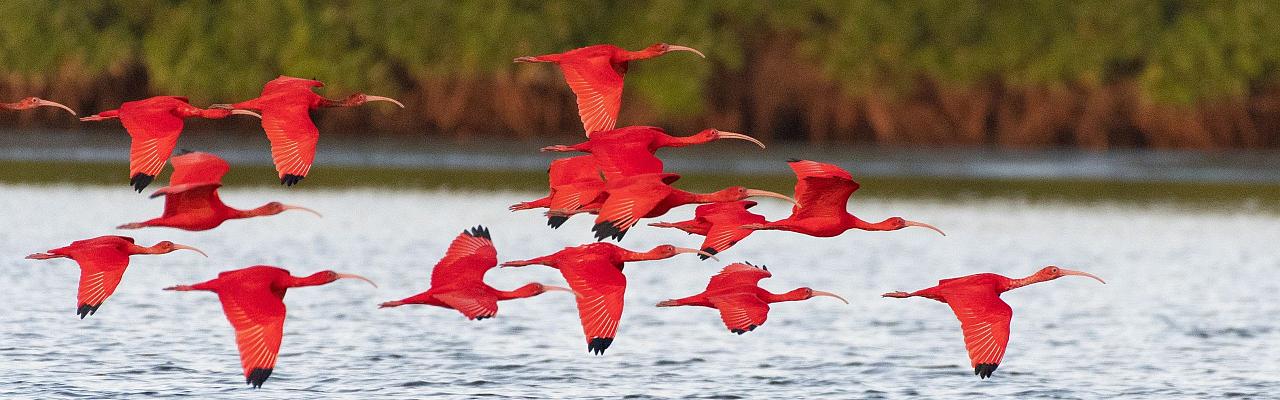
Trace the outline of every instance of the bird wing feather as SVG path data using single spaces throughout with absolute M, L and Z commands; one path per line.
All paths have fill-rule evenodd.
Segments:
M 988 290 L 975 291 L 973 293 L 955 294 L 947 294 L 946 299 L 960 322 L 972 366 L 976 367 L 980 364 L 991 364 L 993 368 L 1001 362 L 1009 339 L 1012 310 L 995 292 Z
M 594 132 L 614 129 L 620 109 L 623 86 L 623 77 L 614 70 L 607 60 L 566 60 L 558 64 L 570 89 L 574 92 L 585 133 L 589 136 Z
M 739 333 L 753 330 L 761 325 L 766 321 L 769 308 L 768 304 L 753 294 L 747 293 L 732 294 L 710 297 L 709 301 L 717 308 L 726 327 L 732 332 Z

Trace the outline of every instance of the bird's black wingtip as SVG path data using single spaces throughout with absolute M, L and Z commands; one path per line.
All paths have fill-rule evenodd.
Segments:
M 482 238 L 491 240 L 491 237 L 489 229 L 481 225 L 477 225 L 477 226 L 464 231 L 464 234 L 474 237 Z
M 718 254 L 717 250 L 711 247 L 706 247 L 701 250 L 707 253 L 707 254 L 714 255 Z M 698 257 L 702 260 L 706 260 L 710 258 L 711 257 L 705 254 L 698 254 Z
M 797 162 L 804 161 L 804 160 L 797 158 L 790 158 L 786 160 L 786 162 L 791 163 Z
M 563 225 L 570 218 L 567 216 L 549 216 L 547 221 L 547 225 L 554 229 L 557 229 Z
M 140 194 L 144 189 L 147 186 L 154 180 L 154 176 L 141 173 L 137 173 L 131 177 L 129 184 Z
M 183 148 L 178 151 L 177 155 L 183 155 L 195 152 L 195 151 L 189 149 Z
M 985 379 L 991 376 L 998 366 L 998 364 L 991 364 L 979 364 L 975 366 L 974 373 L 982 379 Z
M 97 309 L 99 308 L 101 304 L 95 305 L 84 304 L 80 304 L 77 308 L 77 315 L 79 315 L 81 319 L 84 319 L 86 316 L 95 314 Z
M 593 226 L 592 230 L 595 234 L 595 236 L 598 241 L 602 241 L 606 238 L 611 238 L 620 242 L 628 230 L 621 229 L 614 225 L 613 221 L 604 221 Z
M 590 340 L 588 344 L 588 351 L 597 355 L 602 355 L 604 352 L 611 344 L 614 339 L 612 338 L 603 338 L 595 337 Z
M 304 176 L 298 175 L 289 174 L 285 174 L 281 179 L 281 185 L 291 186 L 290 187 L 295 185 L 305 178 Z
M 273 370 L 270 368 L 254 368 L 246 378 L 246 383 L 252 385 L 252 387 L 256 389 L 261 387 L 271 374 Z

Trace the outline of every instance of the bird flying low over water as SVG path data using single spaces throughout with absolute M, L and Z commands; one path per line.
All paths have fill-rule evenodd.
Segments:
M 711 278 L 705 290 L 701 293 L 688 297 L 663 301 L 657 304 L 657 307 L 698 306 L 718 309 L 725 325 L 729 331 L 740 335 L 753 330 L 760 326 L 766 321 L 770 303 L 805 300 L 819 296 L 834 297 L 848 304 L 847 300 L 835 294 L 803 287 L 779 294 L 774 294 L 758 286 L 759 280 L 773 276 L 765 266 L 758 267 L 748 263 L 734 263 L 723 268 L 721 272 Z
M 525 260 L 502 263 L 503 268 L 538 264 L 548 266 L 559 270 L 575 293 L 579 313 L 589 352 L 600 355 L 609 347 L 615 338 L 623 309 L 626 278 L 623 274 L 624 264 L 628 262 L 666 259 L 682 253 L 706 254 L 697 250 L 665 245 L 658 246 L 646 252 L 634 252 L 609 243 L 593 243 L 574 247 L 568 247 L 551 255 Z
M 305 277 L 294 277 L 287 270 L 270 266 L 255 266 L 219 273 L 218 278 L 197 284 L 173 286 L 163 289 L 173 291 L 210 291 L 218 295 L 225 315 L 235 330 L 235 334 L 246 382 L 256 388 L 260 387 L 272 373 L 281 346 L 286 310 L 283 298 L 289 288 L 324 285 L 345 278 L 363 280 L 377 287 L 373 282 L 359 275 L 338 273 L 329 270 L 321 271 Z
M 256 110 L 262 112 L 262 126 L 271 144 L 272 158 L 282 184 L 292 186 L 306 177 L 314 160 L 319 131 L 311 119 L 309 112 L 315 109 L 333 107 L 350 107 L 359 106 L 371 101 L 386 101 L 403 108 L 403 104 L 391 98 L 360 93 L 353 94 L 343 100 L 331 100 L 316 94 L 311 88 L 324 87 L 321 81 L 284 76 L 280 76 L 264 85 L 261 95 L 257 98 L 229 105 L 214 105 L 218 107 L 241 110 Z
M 595 204 L 598 197 L 602 194 L 606 182 L 603 178 L 593 155 L 586 155 L 553 160 L 548 170 L 550 192 L 548 196 L 531 201 L 518 203 L 508 208 L 513 211 L 541 208 L 548 208 L 552 210 L 567 211 L 577 210 L 589 204 Z M 570 217 L 566 216 L 553 215 L 548 217 L 548 225 L 555 229 L 559 227 Z
M 625 75 L 628 69 L 629 62 L 657 57 L 673 51 L 688 51 L 705 58 L 703 54 L 695 49 L 683 46 L 658 43 L 639 51 L 629 51 L 613 45 L 594 45 L 571 50 L 563 53 L 521 57 L 513 59 L 517 63 L 555 63 L 560 67 L 566 82 L 576 96 L 579 113 L 586 134 L 590 136 L 595 132 L 614 129 L 619 114 Z
M 380 308 L 394 307 L 410 304 L 429 305 L 457 310 L 470 320 L 478 320 L 494 317 L 498 311 L 498 301 L 532 297 L 550 291 L 572 291 L 565 288 L 537 283 L 530 283 L 511 291 L 500 291 L 483 282 L 484 275 L 491 269 L 497 266 L 497 254 L 488 229 L 481 226 L 477 226 L 458 235 L 449 246 L 444 257 L 434 267 L 431 274 L 431 287 L 426 291 L 401 300 L 381 303 Z
M 120 229 L 135 229 L 147 227 L 169 227 L 192 231 L 199 231 L 212 229 L 231 219 L 239 219 L 273 215 L 289 210 L 301 210 L 320 216 L 316 211 L 303 207 L 272 202 L 253 209 L 242 210 L 229 207 L 222 202 L 218 193 L 222 178 L 229 170 L 229 164 L 224 160 L 210 153 L 198 152 L 186 152 L 171 159 L 174 169 L 169 186 L 157 190 L 150 198 L 165 196 L 165 208 L 161 217 L 145 221 L 126 224 L 116 227 Z
M 544 147 L 541 151 L 568 152 L 578 151 L 590 153 L 596 157 L 598 168 L 606 179 L 611 179 L 648 173 L 663 173 L 663 162 L 655 156 L 657 150 L 667 147 L 681 147 L 707 143 L 721 139 L 737 139 L 751 142 L 764 149 L 765 145 L 758 140 L 743 134 L 712 129 L 707 129 L 693 135 L 682 137 L 671 136 L 660 128 L 649 126 L 631 126 L 594 133 L 588 141 L 572 145 L 556 145 Z
M 571 215 L 577 213 L 590 212 L 599 213 L 592 229 L 598 241 L 609 237 L 619 241 L 625 236 L 626 232 L 642 218 L 652 218 L 661 216 L 674 208 L 682 205 L 734 201 L 756 196 L 771 197 L 795 203 L 790 197 L 772 192 L 736 186 L 705 194 L 688 192 L 669 186 L 680 177 L 675 174 L 643 174 L 608 181 L 605 186 L 605 199 L 598 207 L 594 206 L 585 207 L 571 212 L 549 212 L 549 215 Z
M 766 223 L 765 217 L 746 211 L 757 204 L 755 201 L 741 200 L 737 201 L 722 202 L 699 205 L 695 210 L 695 219 L 671 223 L 663 222 L 650 223 L 649 226 L 657 227 L 676 228 L 691 234 L 705 236 L 701 249 L 705 252 L 711 254 L 718 254 L 726 250 L 751 234 L 753 230 L 741 228 L 743 224 Z
M 191 250 L 206 255 L 201 251 L 193 247 L 178 244 L 168 241 L 161 241 L 150 247 L 138 246 L 133 238 L 121 236 L 102 236 L 94 238 L 76 241 L 67 246 L 29 255 L 25 259 L 42 260 L 61 258 L 70 258 L 79 265 L 81 272 L 78 291 L 76 312 L 82 320 L 86 315 L 93 315 L 102 304 L 115 290 L 129 264 L 130 255 L 149 254 L 164 254 L 182 249 Z
M 73 115 L 77 115 L 75 111 L 68 107 L 62 104 L 34 97 L 27 97 L 13 103 L 0 103 L 0 109 L 21 110 L 33 109 L 39 107 L 57 107 L 67 111 Z
M 81 121 L 100 121 L 119 118 L 131 138 L 130 155 L 130 185 L 140 193 L 162 170 L 166 160 L 169 159 L 184 128 L 184 119 L 196 117 L 211 119 L 222 119 L 234 114 L 249 115 L 260 118 L 258 114 L 244 110 L 202 109 L 191 105 L 186 97 L 170 96 L 157 96 L 151 98 L 123 103 L 119 109 L 104 111 L 91 116 L 80 118 Z
M 797 176 L 797 183 L 795 187 L 795 196 L 798 202 L 794 207 L 790 216 L 778 221 L 743 225 L 743 229 L 760 230 L 785 230 L 818 237 L 830 237 L 837 236 L 850 229 L 857 229 L 871 231 L 891 231 L 913 226 L 931 229 L 945 236 L 941 230 L 929 224 L 906 220 L 900 217 L 892 217 L 878 223 L 868 223 L 849 213 L 846 209 L 850 196 L 859 188 L 859 184 L 852 180 L 850 173 L 834 165 L 812 161 L 793 159 L 787 162 Z
M 984 273 L 940 280 L 937 286 L 908 293 L 901 291 L 886 293 L 881 296 L 896 298 L 923 297 L 947 303 L 960 321 L 965 343 L 975 374 L 984 379 L 992 375 L 1003 358 L 1010 335 L 1012 308 L 999 297 L 1001 293 L 1032 284 L 1051 280 L 1070 275 L 1090 277 L 1106 284 L 1101 278 L 1085 272 L 1069 270 L 1053 266 L 1048 266 L 1025 278 L 1013 279 L 990 273 Z

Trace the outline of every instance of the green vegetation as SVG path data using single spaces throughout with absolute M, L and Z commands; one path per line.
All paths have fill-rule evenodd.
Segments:
M 1280 184 L 1191 183 L 1061 180 L 972 179 L 898 177 L 857 177 L 862 188 L 854 198 L 881 198 L 954 200 L 1000 198 L 1087 203 L 1111 202 L 1137 204 L 1165 203 L 1203 209 L 1234 209 L 1244 207 L 1280 212 Z M 546 175 L 535 171 L 466 171 L 460 170 L 333 166 L 316 166 L 302 185 L 288 190 L 361 188 L 495 190 L 541 192 L 546 191 Z M 0 161 L 0 184 L 53 184 L 68 183 L 119 186 L 120 190 L 129 190 L 121 172 L 127 168 L 122 163 L 21 162 Z M 795 176 L 787 175 L 746 176 L 732 175 L 687 174 L 675 185 L 687 190 L 707 192 L 749 181 L 753 188 L 792 193 Z M 273 186 L 277 184 L 274 171 L 270 166 L 237 166 L 223 179 L 228 187 Z M 166 172 L 147 192 L 163 186 L 168 177 Z
M 613 43 L 635 49 L 659 41 L 690 45 L 706 51 L 709 63 L 677 56 L 633 64 L 624 122 L 673 125 L 692 130 L 712 121 L 764 135 L 901 143 L 961 144 L 1190 147 L 1280 146 L 1274 101 L 1280 92 L 1280 4 L 1270 0 L 966 1 L 835 0 L 794 2 L 724 1 L 531 1 L 527 0 L 378 2 L 374 1 L 212 1 L 132 0 L 80 1 L 14 0 L 0 3 L 0 83 L 12 92 L 38 92 L 80 103 L 106 105 L 148 93 L 185 94 L 201 105 L 256 96 L 262 83 L 280 74 L 319 78 L 336 97 L 357 90 L 409 99 L 411 118 L 378 123 L 381 130 L 454 132 L 561 133 L 575 130 L 568 95 L 549 66 L 512 66 L 512 57 L 557 52 L 590 44 Z M 550 102 L 563 108 L 549 116 L 543 107 Z

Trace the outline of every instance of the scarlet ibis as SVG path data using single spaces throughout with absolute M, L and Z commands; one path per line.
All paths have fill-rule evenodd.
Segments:
M 459 234 L 450 245 L 444 257 L 435 266 L 431 274 L 431 287 L 426 291 L 401 300 L 381 303 L 380 308 L 395 307 L 408 304 L 422 304 L 458 310 L 469 319 L 478 320 L 494 317 L 498 310 L 498 301 L 532 297 L 548 291 L 571 291 L 565 288 L 537 283 L 531 283 L 511 291 L 498 290 L 483 282 L 483 276 L 497 264 L 496 251 L 488 229 L 481 225 Z
M 309 114 L 310 110 L 328 107 L 350 107 L 359 106 L 371 101 L 384 101 L 393 103 L 402 108 L 403 104 L 391 98 L 360 93 L 353 94 L 343 100 L 333 100 L 322 97 L 311 89 L 325 85 L 321 81 L 281 76 L 265 84 L 260 97 L 229 105 L 216 105 L 233 109 L 259 110 L 262 114 L 262 126 L 271 144 L 273 160 L 282 184 L 291 186 L 304 179 L 311 167 L 314 159 L 319 133 Z
M 515 58 L 514 63 L 556 63 L 560 68 L 567 83 L 575 95 L 585 133 L 589 136 L 594 132 L 609 130 L 615 127 L 619 112 L 625 76 L 630 62 L 656 57 L 672 51 L 689 51 L 706 58 L 701 52 L 690 47 L 658 43 L 639 51 L 629 51 L 613 45 L 594 45 L 568 51 L 563 53 L 521 57 Z
M 706 143 L 721 139 L 736 139 L 749 141 L 764 149 L 765 145 L 758 140 L 743 134 L 712 129 L 706 129 L 696 134 L 684 137 L 677 137 L 669 135 L 660 128 L 648 126 L 632 126 L 594 133 L 587 141 L 573 145 L 556 145 L 544 147 L 542 151 L 568 152 L 577 151 L 590 153 L 596 156 L 598 167 L 607 179 L 649 173 L 663 173 L 663 162 L 655 156 L 656 151 L 665 147 L 681 147 Z
M 999 297 L 1001 293 L 1032 284 L 1052 280 L 1069 275 L 1083 276 L 1095 279 L 1105 284 L 1102 279 L 1089 273 L 1065 269 L 1054 266 L 1048 266 L 1025 278 L 1013 279 L 991 273 L 984 273 L 940 280 L 937 286 L 909 293 L 900 291 L 885 293 L 882 297 L 905 298 L 919 296 L 947 303 L 960 321 L 966 346 L 975 375 L 983 379 L 991 376 L 1003 358 L 1009 338 L 1012 308 Z
M 615 337 L 623 309 L 626 279 L 622 272 L 626 262 L 666 259 L 681 253 L 703 253 L 697 250 L 665 245 L 658 246 L 646 252 L 634 252 L 609 243 L 593 243 L 574 247 L 568 247 L 550 255 L 525 260 L 502 263 L 503 268 L 538 264 L 548 266 L 559 270 L 575 293 L 578 308 L 589 352 L 600 355 L 610 346 Z
M 165 196 L 165 208 L 162 216 L 147 221 L 130 223 L 118 226 L 117 229 L 135 229 L 147 227 L 169 227 L 192 231 L 199 231 L 212 229 L 231 219 L 239 219 L 273 215 L 289 210 L 301 210 L 320 216 L 316 211 L 303 207 L 272 202 L 253 209 L 242 210 L 229 207 L 222 202 L 217 191 L 221 185 L 221 179 L 229 169 L 229 163 L 213 154 L 201 152 L 187 152 L 172 158 L 174 169 L 169 186 L 158 190 L 149 197 L 153 198 L 161 196 Z
M 204 255 L 199 249 L 166 241 L 161 241 L 150 247 L 138 246 L 133 238 L 121 236 L 102 236 L 94 238 L 76 241 L 67 246 L 29 255 L 25 259 L 42 260 L 61 258 L 70 258 L 79 265 L 81 272 L 77 297 L 77 313 L 81 319 L 88 315 L 93 315 L 102 304 L 115 290 L 128 266 L 130 256 L 140 254 L 164 254 L 182 249 L 191 250 Z
M 716 275 L 712 276 L 705 290 L 701 293 L 688 297 L 663 301 L 657 304 L 658 307 L 691 306 L 698 306 L 718 309 L 725 325 L 731 332 L 739 335 L 753 330 L 762 325 L 767 318 L 770 303 L 805 300 L 819 296 L 834 297 L 848 304 L 847 300 L 833 293 L 801 287 L 778 295 L 758 287 L 759 280 L 773 276 L 765 266 L 758 267 L 748 263 L 734 263 L 725 267 Z
M 217 109 L 201 109 L 191 105 L 186 97 L 170 96 L 157 96 L 151 98 L 123 103 L 119 109 L 104 111 L 91 116 L 80 118 L 81 121 L 101 121 L 119 118 L 131 138 L 130 155 L 130 185 L 140 193 L 160 172 L 173 151 L 184 126 L 184 119 L 195 117 L 214 119 L 221 119 L 233 114 L 249 115 L 261 118 L 258 114 L 249 111 Z
M 553 160 L 548 170 L 550 191 L 548 196 L 533 201 L 517 203 L 508 208 L 513 211 L 541 208 L 569 211 L 576 210 L 586 205 L 595 203 L 596 199 L 602 194 L 605 183 L 593 155 L 586 155 Z M 565 216 L 548 216 L 548 225 L 556 229 L 569 219 Z
M 13 103 L 0 103 L 0 109 L 21 110 L 25 110 L 45 106 L 57 107 L 65 110 L 75 116 L 76 112 L 70 108 L 62 104 L 45 100 L 35 97 L 27 97 Z
M 219 273 L 217 278 L 197 284 L 173 286 L 163 289 L 173 291 L 211 291 L 218 295 L 225 315 L 234 328 L 246 383 L 258 389 L 272 373 L 282 340 L 283 326 L 287 314 L 283 298 L 289 288 L 324 285 L 345 278 L 363 280 L 376 287 L 373 282 L 359 275 L 339 273 L 327 269 L 305 277 L 294 277 L 287 270 L 277 267 L 260 265 Z
M 859 188 L 859 184 L 853 180 L 850 173 L 834 165 L 812 161 L 792 159 L 787 162 L 797 176 L 795 195 L 798 201 L 789 217 L 778 221 L 743 225 L 743 229 L 762 230 L 785 230 L 820 237 L 832 237 L 837 236 L 850 229 L 857 229 L 871 231 L 891 231 L 913 226 L 931 229 L 945 236 L 941 230 L 929 224 L 906 220 L 900 217 L 892 217 L 877 223 L 870 223 L 862 220 L 846 211 L 847 204 L 851 194 Z
M 629 229 L 642 218 L 652 218 L 662 216 L 671 209 L 682 205 L 734 201 L 757 196 L 778 198 L 795 203 L 790 197 L 773 192 L 736 186 L 705 194 L 693 193 L 674 188 L 669 185 L 679 178 L 679 174 L 644 174 L 611 180 L 606 183 L 605 190 L 606 197 L 598 208 L 585 207 L 575 211 L 563 212 L 549 212 L 554 215 L 569 215 L 585 212 L 597 212 L 598 216 L 592 229 L 598 241 L 609 237 L 620 241 Z
M 671 223 L 667 222 L 650 223 L 649 226 L 657 227 L 676 228 L 691 234 L 705 236 L 701 249 L 710 254 L 718 254 L 739 242 L 751 234 L 753 230 L 741 228 L 743 224 L 766 223 L 765 217 L 746 211 L 757 204 L 753 201 L 741 200 L 737 201 L 713 203 L 701 205 L 695 208 L 695 219 Z

